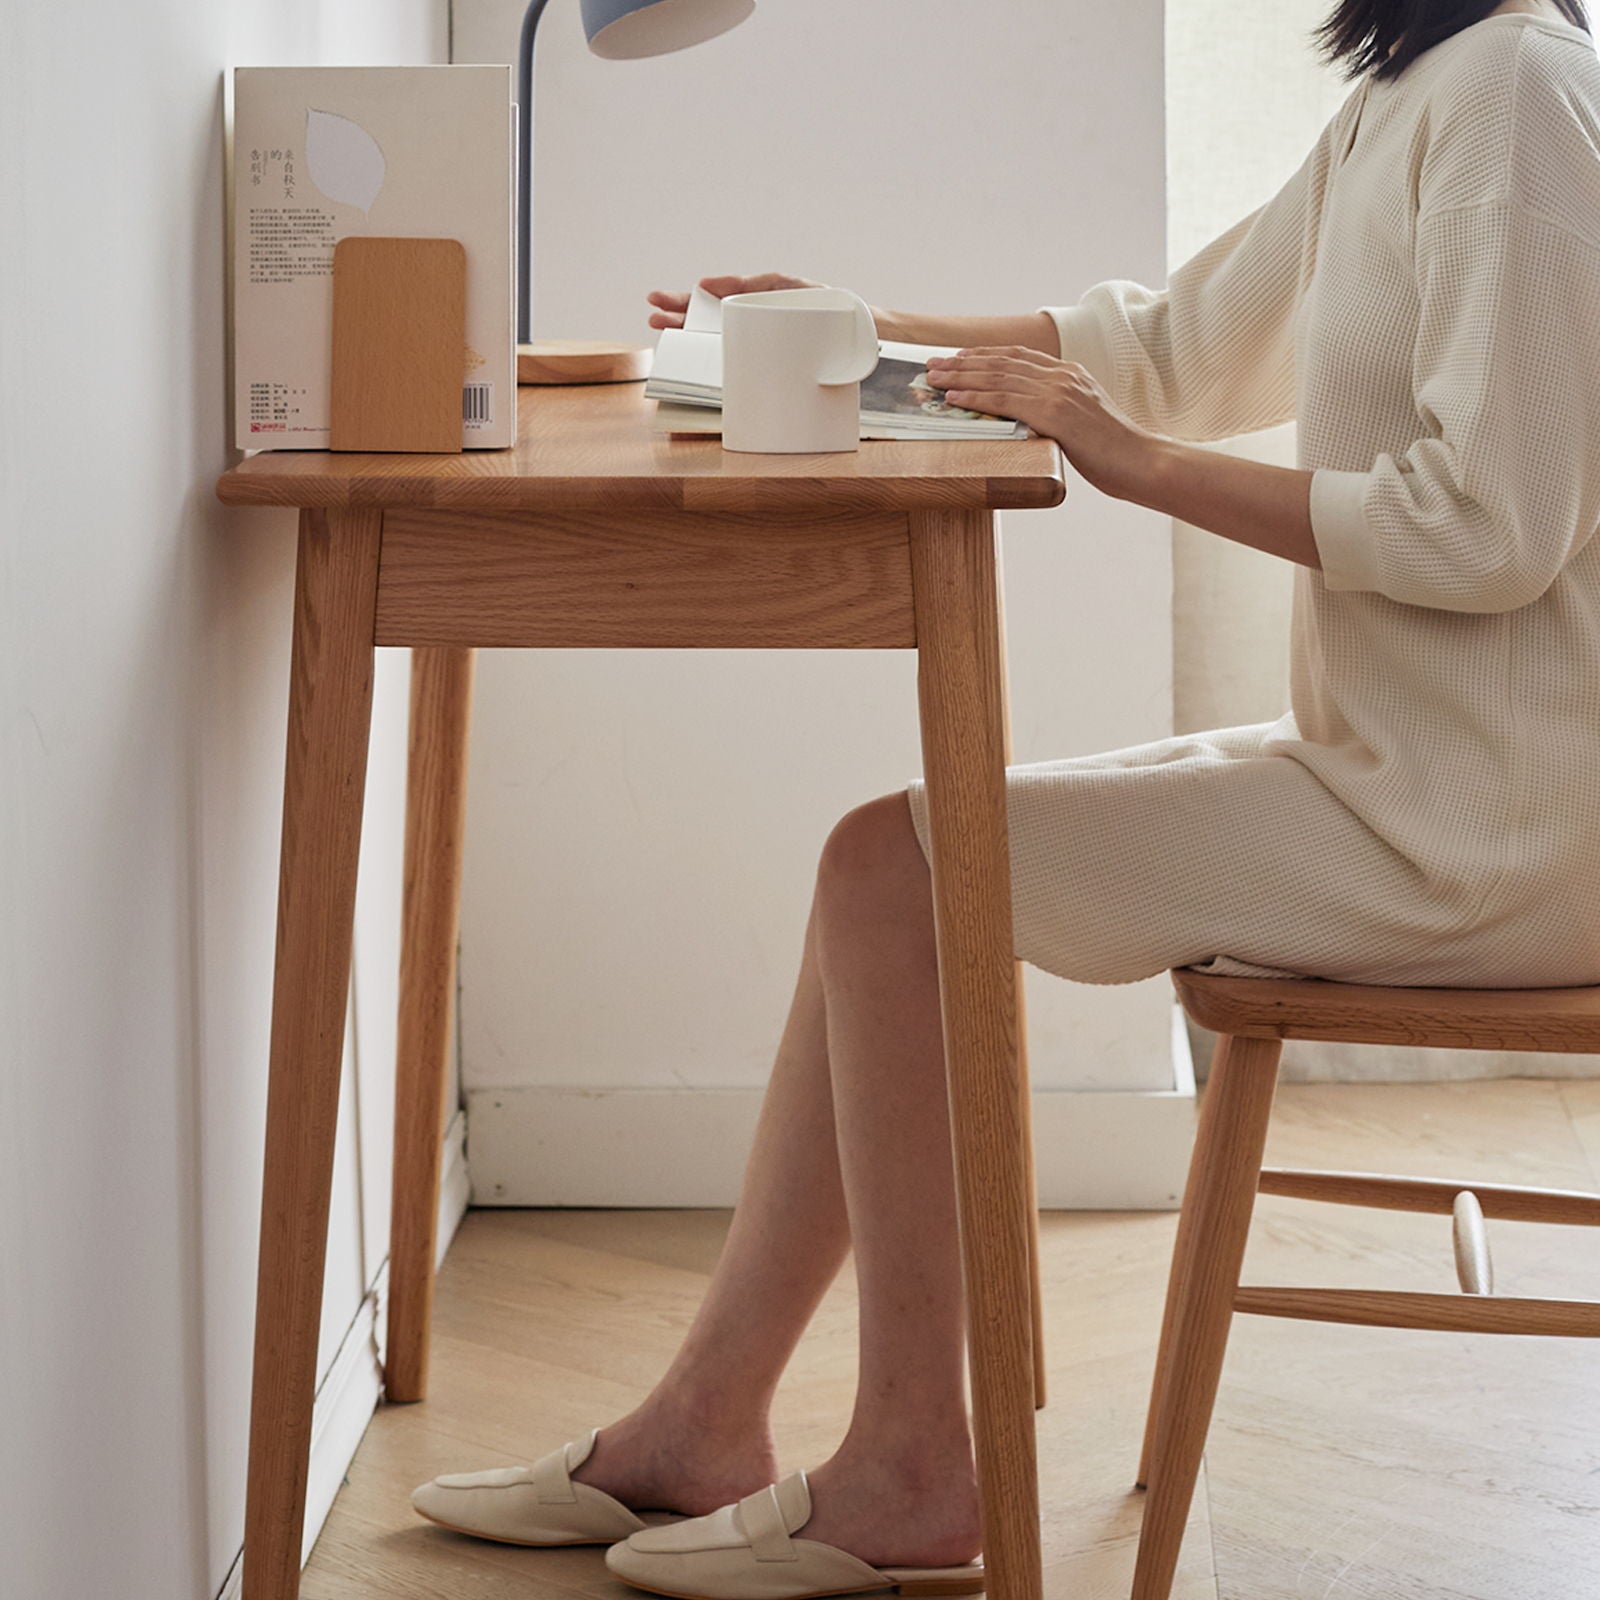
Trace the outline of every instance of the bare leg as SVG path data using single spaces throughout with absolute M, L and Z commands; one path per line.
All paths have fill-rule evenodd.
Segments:
M 811 1475 L 815 1510 L 806 1536 L 838 1545 L 874 1564 L 939 1565 L 970 1560 L 981 1548 L 979 1503 L 965 1395 L 964 1307 L 930 878 L 902 793 L 851 812 L 828 842 L 819 877 L 817 940 L 826 1003 L 836 1129 L 854 1247 L 860 1299 L 860 1378 L 853 1420 L 837 1454 Z
M 708 1510 L 775 1479 L 766 1412 L 783 1366 L 853 1239 L 860 1292 L 860 1381 L 852 1422 L 839 1452 L 810 1475 L 815 1510 L 805 1534 L 879 1564 L 947 1564 L 972 1558 L 981 1546 L 978 1499 L 965 1399 L 964 1314 L 929 874 L 901 794 L 858 808 L 838 826 L 824 851 L 801 976 L 726 1248 L 696 1321 L 667 1375 L 638 1410 L 602 1432 L 593 1457 L 575 1474 L 633 1504 Z
M 794 1347 L 849 1250 L 849 1233 L 838 1160 L 814 913 L 808 931 L 796 993 L 763 1103 L 737 1209 L 704 1302 L 668 1371 L 639 1409 L 601 1431 L 592 1455 L 574 1475 L 637 1507 L 664 1507 L 702 1514 L 776 1480 L 779 1474 L 767 1418 L 772 1396 Z

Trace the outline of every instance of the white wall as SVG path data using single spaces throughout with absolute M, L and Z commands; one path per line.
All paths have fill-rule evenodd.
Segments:
M 1175 267 L 1269 198 L 1292 175 L 1349 90 L 1341 75 L 1324 65 L 1312 44 L 1312 30 L 1332 11 L 1332 0 L 1167 0 L 1170 261 Z M 1288 704 L 1287 651 L 1292 572 L 1287 563 L 1179 524 L 1174 535 L 1175 710 L 1177 727 L 1184 731 L 1277 719 Z M 1230 448 L 1257 459 L 1294 464 L 1293 425 L 1259 434 Z
M 745 26 L 699 49 L 650 62 L 604 63 L 585 51 L 575 7 L 551 6 L 541 30 L 536 105 L 536 335 L 648 339 L 643 293 L 715 271 L 786 270 L 849 285 L 879 304 L 986 313 L 1067 301 L 1108 275 L 1164 280 L 1163 16 L 1160 0 L 1105 6 L 1042 0 L 763 1 Z M 493 1091 L 547 1086 L 730 1089 L 762 1084 L 791 988 L 816 852 L 832 820 L 856 801 L 899 786 L 920 768 L 910 654 L 486 654 L 479 665 L 463 927 L 463 1047 L 477 1170 L 484 1123 L 512 1102 Z M 1018 758 L 1038 759 L 1144 741 L 1170 731 L 1170 570 L 1166 523 L 1074 483 L 1065 509 L 1007 515 L 1005 549 Z M 1036 1081 L 1047 1089 L 1171 1085 L 1167 985 L 1095 991 L 1036 977 L 1030 1004 Z M 453 53 L 459 61 L 511 59 L 519 0 L 456 0 Z
M 293 551 L 293 513 L 224 511 L 211 486 L 231 458 L 224 426 L 222 74 L 234 64 L 442 60 L 447 35 L 443 0 L 65 0 L 57 5 L 7 4 L 0 62 L 0 631 L 0 1467 L 0 1539 L 8 1600 L 116 1594 L 120 1600 L 203 1600 L 221 1587 L 239 1546 Z M 386 1248 L 387 1150 L 405 661 L 381 661 L 357 959 L 357 1074 L 348 1074 L 322 1344 L 324 1367 L 358 1315 Z

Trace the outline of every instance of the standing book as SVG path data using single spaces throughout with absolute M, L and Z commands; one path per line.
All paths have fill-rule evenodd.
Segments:
M 467 253 L 466 338 L 462 356 L 462 443 L 465 448 L 503 448 L 515 443 L 517 394 L 513 260 L 514 109 L 509 66 L 239 68 L 235 70 L 231 161 L 235 444 L 249 450 L 329 447 L 333 257 L 337 241 L 351 235 L 456 238 Z

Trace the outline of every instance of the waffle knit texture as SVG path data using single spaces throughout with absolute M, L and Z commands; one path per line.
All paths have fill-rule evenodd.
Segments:
M 1277 722 L 1011 770 L 1009 792 L 1018 954 L 1069 979 L 1119 983 L 1185 964 L 1394 984 L 1533 986 L 1600 982 L 1600 542 L 1591 538 L 1600 519 L 1600 60 L 1583 30 L 1538 16 L 1491 17 L 1426 52 L 1395 80 L 1361 82 L 1283 191 L 1176 272 L 1163 294 L 1124 281 L 1102 284 L 1054 316 L 1064 358 L 1083 364 L 1138 424 L 1177 438 L 1211 441 L 1298 419 L 1300 466 L 1312 470 L 1311 517 L 1323 570 L 1298 569 L 1294 601 L 1290 712 Z M 919 783 L 909 797 L 926 848 L 926 797 Z

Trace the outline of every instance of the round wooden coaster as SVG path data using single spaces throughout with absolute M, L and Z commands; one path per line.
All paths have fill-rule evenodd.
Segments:
M 654 351 L 652 346 L 592 341 L 538 340 L 518 345 L 518 383 L 556 385 L 639 381 L 647 378 L 651 370 Z

